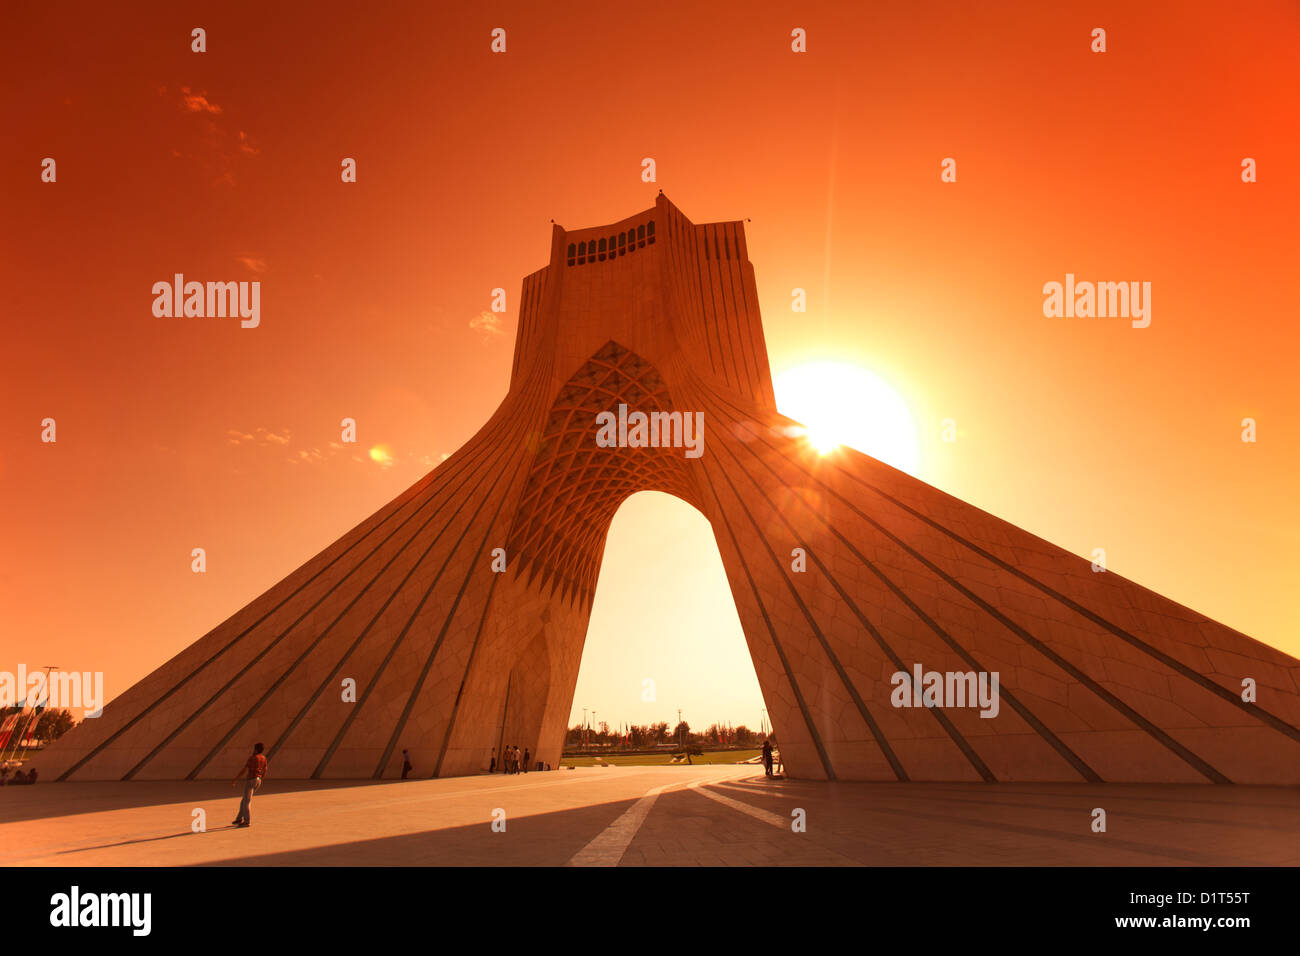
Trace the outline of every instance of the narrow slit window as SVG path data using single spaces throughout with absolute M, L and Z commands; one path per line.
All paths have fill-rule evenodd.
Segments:
M 573 242 L 568 245 L 567 256 L 568 261 L 567 264 L 572 267 L 575 263 L 576 251 L 576 246 Z

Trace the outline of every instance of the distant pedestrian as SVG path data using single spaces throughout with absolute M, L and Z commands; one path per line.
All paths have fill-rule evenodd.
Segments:
M 762 761 L 765 768 L 765 775 L 769 777 L 773 776 L 773 750 L 770 740 L 765 740 L 763 744 L 762 753 Z
M 253 753 L 239 773 L 232 781 L 232 787 L 238 783 L 241 777 L 245 778 L 244 794 L 236 818 L 231 826 L 246 827 L 251 826 L 251 801 L 253 794 L 260 786 L 267 769 L 267 760 L 263 753 L 264 748 L 263 743 L 259 742 L 254 745 Z
M 409 758 L 409 751 L 404 748 L 402 752 L 403 762 L 401 774 L 401 779 L 406 780 L 410 772 L 414 768 Z
M 529 748 L 525 748 L 522 764 L 524 773 L 528 772 L 530 757 L 531 757 Z
M 495 772 L 496 768 L 497 760 L 496 748 L 494 747 L 491 751 L 490 765 L 489 772 L 490 774 Z
M 515 773 L 518 774 L 522 768 L 522 756 L 519 749 L 516 745 L 514 748 L 513 757 L 515 769 Z

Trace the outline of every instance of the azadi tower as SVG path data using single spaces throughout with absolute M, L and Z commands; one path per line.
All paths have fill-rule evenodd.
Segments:
M 676 495 L 710 521 L 789 775 L 808 779 L 931 781 L 1096 781 L 1300 783 L 1300 662 L 1011 525 L 869 457 L 844 448 L 823 458 L 775 407 L 755 282 L 742 222 L 693 224 L 661 194 L 652 208 L 606 227 L 552 231 L 549 263 L 524 280 L 510 389 L 494 415 L 468 443 L 411 488 L 68 734 L 41 759 L 41 771 L 64 780 L 230 777 L 258 739 L 266 743 L 274 777 L 395 778 L 407 747 L 419 776 L 469 775 L 487 769 L 491 749 L 510 742 L 558 765 L 609 523 L 623 499 L 647 488 Z M 703 413 L 704 454 L 689 458 L 682 447 L 601 447 L 595 417 L 622 405 L 631 411 Z M 925 671 L 999 674 L 999 706 L 995 718 L 969 706 L 894 706 L 892 676 L 919 666 Z

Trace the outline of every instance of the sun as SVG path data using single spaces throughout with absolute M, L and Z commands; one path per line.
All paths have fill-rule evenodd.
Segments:
M 915 423 L 905 401 L 891 385 L 870 371 L 847 363 L 820 361 L 802 365 L 786 371 L 775 379 L 774 386 L 779 411 L 805 426 L 807 440 L 824 456 L 842 445 L 849 446 L 913 475 L 918 473 L 920 461 L 919 444 Z

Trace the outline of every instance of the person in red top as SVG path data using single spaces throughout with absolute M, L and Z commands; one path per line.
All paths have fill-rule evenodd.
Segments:
M 254 752 L 232 782 L 232 786 L 236 785 L 242 777 L 246 777 L 243 797 L 236 818 L 231 826 L 247 827 L 251 825 L 250 809 L 252 796 L 255 790 L 259 788 L 267 768 L 267 760 L 263 753 L 263 744 L 259 742 L 254 745 Z

